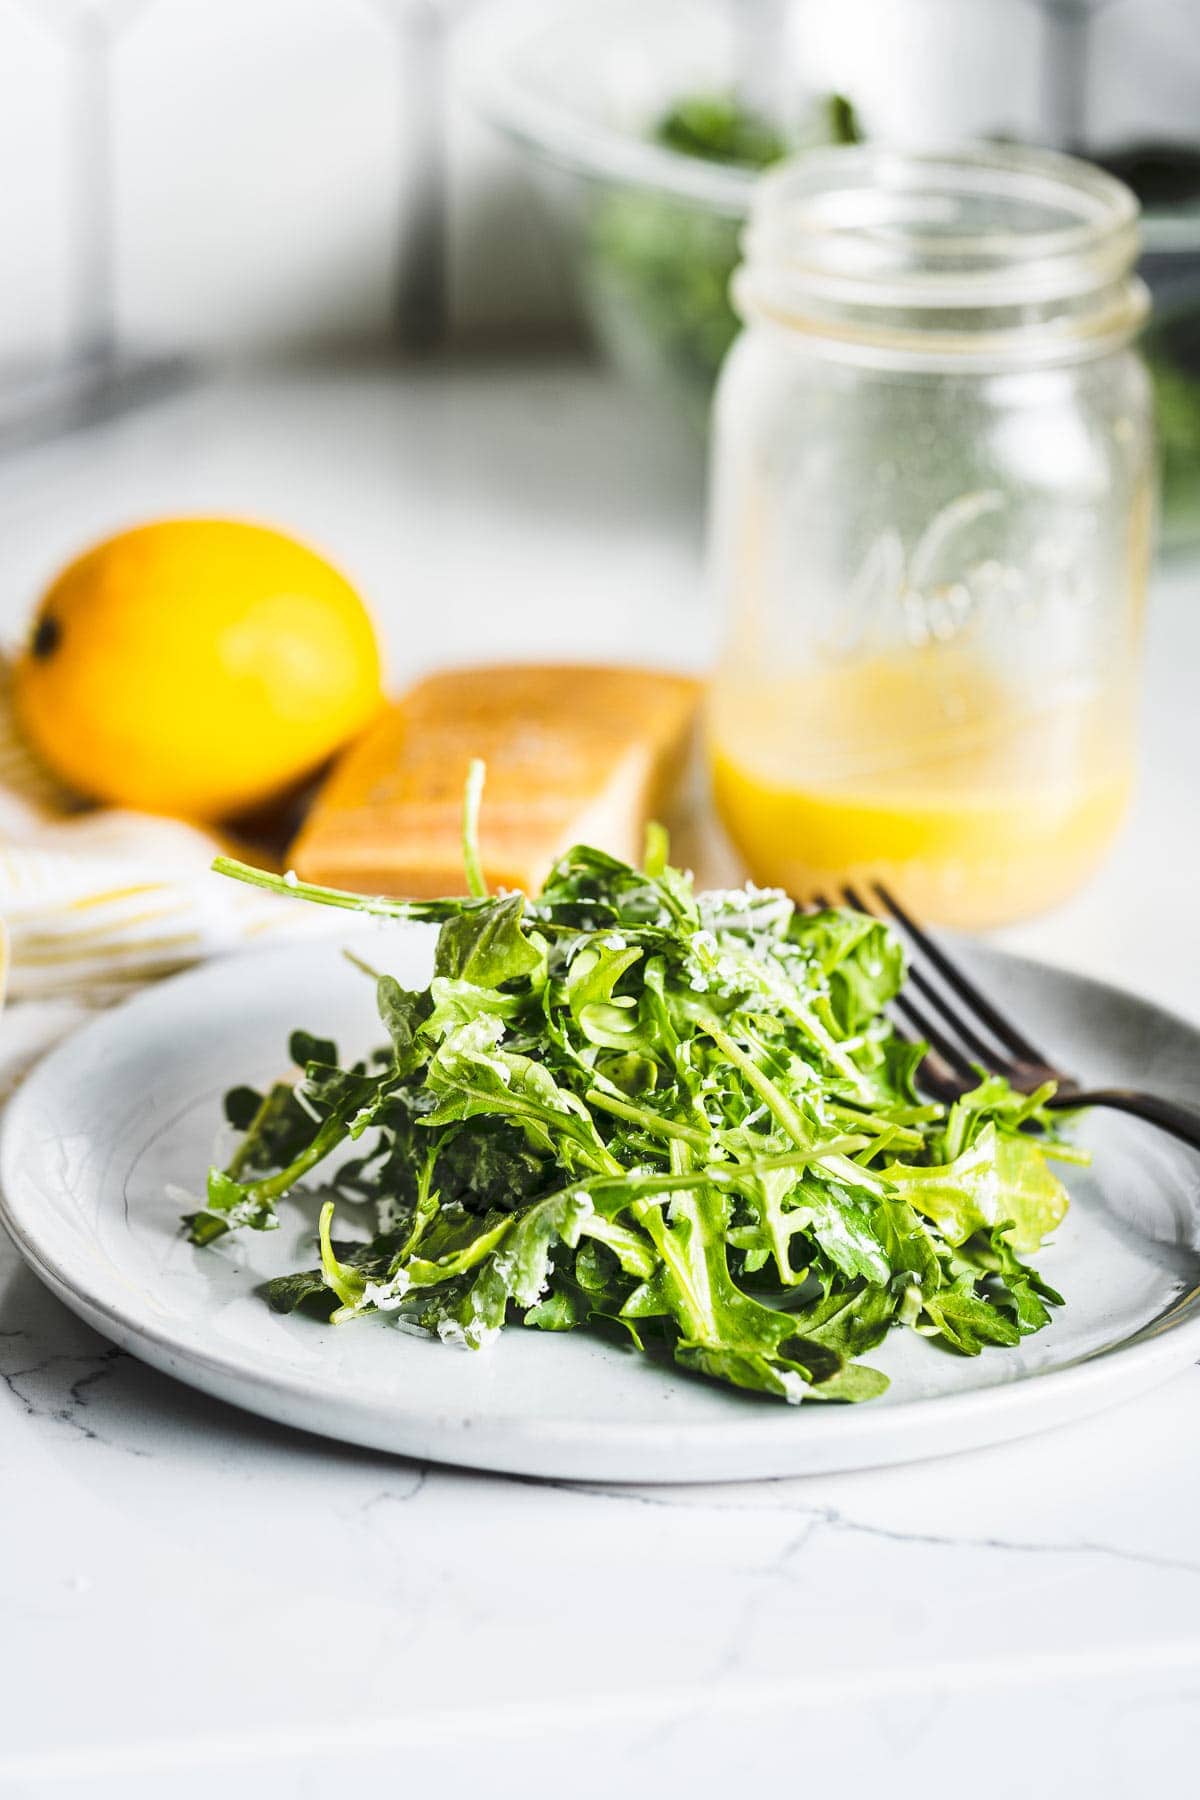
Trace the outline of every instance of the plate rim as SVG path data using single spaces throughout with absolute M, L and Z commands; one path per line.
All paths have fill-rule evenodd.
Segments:
M 1121 1341 L 1099 1347 L 1057 1367 L 963 1392 L 916 1397 L 881 1408 L 809 1406 L 707 1420 L 546 1421 L 531 1413 L 492 1412 L 483 1422 L 446 1413 L 444 1404 L 423 1411 L 405 1406 L 402 1392 L 385 1411 L 397 1430 L 371 1428 L 381 1407 L 340 1394 L 336 1406 L 346 1428 L 334 1430 L 297 1416 L 324 1407 L 309 1378 L 248 1367 L 245 1359 L 204 1345 L 141 1316 L 133 1305 L 90 1290 L 80 1270 L 64 1266 L 36 1232 L 36 1215 L 15 1196 L 36 1194 L 43 1185 L 21 1165 L 27 1115 L 38 1103 L 39 1090 L 53 1087 L 61 1064 L 139 1012 L 169 1006 L 173 997 L 253 957 L 261 965 L 264 951 L 215 958 L 140 991 L 75 1030 L 36 1062 L 7 1103 L 0 1133 L 0 1220 L 29 1270 L 64 1304 L 93 1328 L 173 1378 L 214 1396 L 249 1411 L 336 1440 L 467 1466 L 528 1473 L 527 1462 L 486 1453 L 472 1458 L 472 1442 L 498 1430 L 546 1453 L 557 1447 L 573 1462 L 581 1449 L 619 1456 L 621 1444 L 654 1445 L 667 1432 L 680 1451 L 748 1453 L 780 1474 L 897 1463 L 1015 1437 L 1117 1404 L 1195 1360 L 1200 1348 L 1200 1284 L 1181 1294 L 1166 1311 Z M 992 945 L 971 943 L 984 960 L 1070 981 L 1149 1014 L 1200 1040 L 1200 1025 L 1117 984 Z M 409 1425 L 414 1433 L 432 1427 L 454 1439 L 455 1455 L 403 1449 L 392 1440 Z M 609 1481 L 750 1479 L 767 1471 L 743 1467 L 718 1474 L 662 1476 L 612 1475 L 591 1477 Z M 312 953 L 312 944 L 271 946 L 265 957 L 283 963 Z M 879 1448 L 841 1461 L 837 1445 L 864 1435 Z M 242 1393 L 261 1396 L 275 1404 L 265 1407 Z M 1112 1362 L 1120 1363 L 1121 1379 L 1113 1382 Z M 909 1436 L 921 1442 L 899 1448 Z

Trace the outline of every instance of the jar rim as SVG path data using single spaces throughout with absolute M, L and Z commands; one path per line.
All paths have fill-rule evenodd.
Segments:
M 890 276 L 910 295 L 926 293 L 929 304 L 991 303 L 998 287 L 1043 288 L 1060 281 L 1071 294 L 1080 284 L 1066 264 L 1089 263 L 1092 277 L 1124 273 L 1137 257 L 1138 202 L 1125 183 L 1090 164 L 1056 152 L 1017 146 L 966 145 L 948 150 L 907 150 L 876 143 L 813 149 L 764 174 L 758 183 L 743 244 L 749 262 L 780 262 L 796 275 L 874 286 Z
M 1084 161 L 1049 151 L 999 144 L 916 151 L 868 144 L 815 149 L 762 176 L 757 188 L 735 291 L 740 305 L 848 347 L 857 339 L 912 344 L 926 330 L 937 336 L 940 355 L 958 350 L 1008 352 L 1019 339 L 1025 354 L 1092 355 L 1133 334 L 1145 317 L 1146 291 L 1131 273 L 1139 249 L 1137 200 L 1122 182 Z
M 1091 164 L 1053 151 L 975 144 L 952 149 L 896 149 L 874 143 L 810 150 L 759 179 L 743 244 L 743 277 L 737 293 L 753 307 L 757 292 L 775 316 L 833 309 L 842 323 L 886 310 L 922 313 L 987 313 L 993 334 L 1005 310 L 1026 329 L 1039 323 L 1019 311 L 1039 307 L 1057 339 L 1063 337 L 1063 316 L 1087 297 L 1105 297 L 1112 318 L 1100 337 L 1138 328 L 1145 301 L 1131 274 L 1139 248 L 1137 201 L 1126 185 Z M 1096 317 L 1089 317 L 1086 337 L 1096 339 Z

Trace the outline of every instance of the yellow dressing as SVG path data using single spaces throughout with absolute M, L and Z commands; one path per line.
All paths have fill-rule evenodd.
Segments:
M 1024 691 L 990 676 L 960 650 L 932 647 L 799 676 L 767 680 L 726 672 L 712 692 L 709 726 L 715 800 L 726 828 L 757 881 L 783 887 L 800 898 L 834 891 L 845 880 L 884 879 L 922 916 L 967 928 L 993 925 L 1036 912 L 1073 892 L 1100 860 L 1125 811 L 1131 786 L 1128 711 L 1081 685 L 1054 690 L 1044 682 Z

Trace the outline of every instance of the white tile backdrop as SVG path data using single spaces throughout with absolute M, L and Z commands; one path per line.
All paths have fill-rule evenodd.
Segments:
M 117 299 L 123 334 L 145 341 L 237 353 L 333 339 L 381 339 L 394 324 L 402 214 L 417 177 L 409 30 L 428 0 L 135 0 L 0 0 L 0 354 L 54 351 L 66 335 L 73 197 L 65 149 L 69 127 L 68 41 L 89 9 L 119 26 L 110 50 L 114 107 Z
M 152 0 L 116 49 L 116 150 L 120 199 L 118 230 L 121 311 L 133 335 L 152 339 L 171 334 L 191 346 L 223 343 L 238 349 L 303 338 L 352 336 L 380 331 L 392 305 L 402 200 L 406 184 L 401 106 L 404 53 L 397 25 L 369 0 Z
M 64 38 L 90 11 L 124 24 L 111 52 L 115 106 L 116 289 L 121 331 L 127 339 L 237 355 L 338 340 L 384 341 L 394 330 L 403 218 L 421 189 L 417 134 L 426 87 L 406 48 L 406 32 L 434 7 L 460 14 L 490 0 L 0 0 L 0 359 L 56 353 L 67 340 L 73 226 L 66 150 L 69 97 Z M 974 125 L 1035 126 L 1039 26 L 1032 0 L 807 0 L 797 38 L 810 71 L 860 96 L 870 124 L 909 136 Z M 450 109 L 451 242 L 455 317 L 461 335 L 541 330 L 571 310 L 563 263 L 509 153 L 456 102 Z M 1093 92 L 1096 121 L 1129 129 L 1146 119 L 1146 92 L 1159 127 L 1200 133 L 1200 0 L 1112 0 L 1096 22 Z

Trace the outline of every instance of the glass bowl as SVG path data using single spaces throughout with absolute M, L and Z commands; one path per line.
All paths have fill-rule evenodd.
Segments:
M 705 421 L 714 377 L 739 326 L 727 293 L 756 173 L 786 153 L 844 138 L 849 126 L 845 107 L 792 79 L 785 67 L 783 10 L 772 0 L 600 0 L 557 4 L 504 4 L 485 10 L 467 36 L 468 81 L 485 115 L 526 154 L 566 231 L 577 266 L 579 295 L 597 335 L 615 361 L 640 379 L 669 384 L 698 423 Z
M 476 15 L 463 41 L 467 82 L 484 115 L 524 152 L 572 247 L 579 298 L 600 342 L 616 363 L 639 380 L 668 388 L 703 430 L 716 373 L 739 327 L 728 293 L 756 177 L 776 157 L 855 136 L 854 100 L 814 89 L 798 66 L 787 0 L 499 0 Z M 1162 459 L 1166 538 L 1181 542 L 1200 539 L 1200 199 L 1148 207 L 1143 215 L 1144 274 L 1155 297 L 1156 313 L 1143 346 L 1154 384 Z

